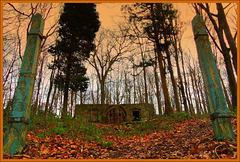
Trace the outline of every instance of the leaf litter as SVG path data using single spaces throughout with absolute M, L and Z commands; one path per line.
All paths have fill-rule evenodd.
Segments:
M 162 128 L 155 131 L 149 132 L 145 130 L 146 128 L 141 128 L 142 133 L 134 133 L 134 128 L 139 124 L 133 123 L 129 124 L 113 125 L 109 124 L 95 123 L 95 126 L 100 129 L 104 129 L 112 127 L 114 131 L 121 134 L 115 134 L 111 132 L 103 134 L 102 137 L 95 137 L 95 140 L 91 139 L 87 140 L 80 136 L 75 138 L 69 137 L 65 134 L 52 134 L 43 138 L 36 135 L 47 130 L 45 129 L 36 129 L 36 131 L 28 131 L 26 145 L 22 152 L 16 155 L 4 155 L 3 159 L 83 159 L 237 159 L 237 119 L 233 117 L 232 121 L 234 132 L 236 136 L 234 139 L 229 140 L 225 139 L 219 140 L 215 139 L 214 136 L 210 119 L 194 117 L 186 120 L 173 119 L 169 120 L 161 120 L 153 122 L 152 124 Z

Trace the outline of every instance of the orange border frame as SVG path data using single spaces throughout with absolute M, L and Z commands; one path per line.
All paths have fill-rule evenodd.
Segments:
M 50 3 L 48 2 L 57 3 L 74 3 L 78 2 L 83 3 L 101 3 L 99 2 L 106 3 L 118 3 L 125 2 L 123 3 L 150 2 L 160 2 L 158 3 L 169 2 L 166 0 L 112 0 L 63 0 L 30 0 L 32 1 L 26 0 L 0 0 L 0 16 L 1 14 L 0 21 L 0 56 L 0 110 L 0 162 L 4 162 L 25 161 L 30 161 L 34 162 L 43 161 L 47 162 L 48 161 L 82 161 L 80 162 L 87 161 L 112 161 L 116 162 L 121 161 L 166 161 L 170 162 L 181 161 L 219 161 L 219 159 L 175 159 L 177 160 L 169 159 L 147 159 L 149 160 L 143 159 L 126 159 L 122 160 L 118 159 L 98 159 L 94 160 L 90 159 L 82 159 L 84 160 L 76 159 L 23 159 L 25 160 L 19 159 L 3 159 L 3 104 L 3 100 L 2 102 L 3 96 L 3 62 L 3 41 L 2 43 L 3 37 L 3 18 L 2 14 L 3 10 L 3 3 L 11 2 L 16 3 L 26 3 L 33 2 Z M 240 146 L 239 125 L 237 125 L 237 145 L 237 159 L 221 159 L 221 161 L 228 162 L 226 161 L 235 162 L 240 161 L 240 152 L 239 150 Z M 227 3 L 231 2 L 233 3 L 237 3 L 238 10 L 239 11 L 240 0 L 204 0 L 200 2 L 221 3 Z M 199 0 L 198 1 L 194 0 L 171 0 L 170 3 L 190 3 L 199 2 Z M 237 36 L 238 44 L 237 43 L 238 51 L 238 57 L 237 64 L 239 65 L 240 61 L 239 54 L 240 56 L 239 46 L 240 48 L 239 37 L 240 39 L 239 32 Z M 240 97 L 239 92 L 240 94 L 239 85 L 239 78 L 238 76 L 237 83 L 237 97 L 238 101 L 240 101 Z M 239 124 L 239 118 L 240 114 L 239 107 L 240 102 L 238 102 L 237 105 L 238 109 L 237 114 L 237 121 Z M 237 15 L 237 16 L 238 30 L 240 26 L 239 19 L 240 14 L 238 11 Z M 238 66 L 238 70 L 237 74 L 239 77 L 239 66 Z

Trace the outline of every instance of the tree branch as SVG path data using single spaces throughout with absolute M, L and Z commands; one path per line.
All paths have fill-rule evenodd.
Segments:
M 229 6 L 232 4 L 230 3 L 222 9 L 224 9 L 224 10 Z
M 237 35 L 237 31 L 236 30 L 234 37 L 234 41 L 236 42 Z
M 219 46 L 217 44 L 215 40 L 208 29 L 206 25 L 205 26 L 205 27 L 209 35 L 212 39 L 214 43 L 220 52 L 223 53 Z
M 25 16 L 30 17 L 32 13 L 28 15 L 22 12 L 21 12 L 14 7 L 11 3 L 8 3 L 8 5 L 10 5 L 14 10 L 20 14 Z

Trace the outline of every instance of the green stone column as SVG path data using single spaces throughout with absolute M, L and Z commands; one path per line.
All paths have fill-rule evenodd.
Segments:
M 39 13 L 33 16 L 30 32 L 29 30 L 27 39 L 27 43 L 25 51 L 23 58 L 19 76 L 18 83 L 15 91 L 14 98 L 7 130 L 4 142 L 3 153 L 12 155 L 17 153 L 21 151 L 25 146 L 28 125 L 31 121 L 30 120 L 31 104 L 34 85 L 36 73 L 37 68 L 41 42 L 44 25 L 44 21 Z
M 195 41 L 197 49 L 198 56 L 203 78 L 209 111 L 215 138 L 220 139 L 227 138 L 225 139 L 230 139 L 235 137 L 232 127 L 232 126 L 226 101 L 221 84 L 220 79 L 215 60 L 213 56 L 212 50 L 211 47 L 203 20 L 203 16 L 197 15 L 193 18 L 192 23 L 192 25 L 194 36 Z

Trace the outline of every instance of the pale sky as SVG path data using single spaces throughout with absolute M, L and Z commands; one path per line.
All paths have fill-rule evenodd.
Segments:
M 194 54 L 197 56 L 196 51 L 196 46 L 194 40 L 192 29 L 191 22 L 195 15 L 196 15 L 190 5 L 186 3 L 174 3 L 174 7 L 180 11 L 177 12 L 180 12 L 180 17 L 181 21 L 184 21 L 186 26 L 185 25 L 186 29 L 183 36 L 182 41 L 182 46 L 183 50 L 189 52 L 189 50 Z M 121 5 L 124 3 L 100 3 L 102 4 L 97 4 L 97 10 L 99 13 L 99 18 L 101 22 L 101 26 L 105 28 L 110 28 L 114 29 L 116 22 L 121 21 L 122 12 L 121 11 Z
M 173 3 L 175 9 L 176 8 L 180 14 L 180 21 L 183 21 L 185 25 L 184 26 L 185 30 L 183 35 L 181 44 L 184 51 L 191 55 L 194 59 L 197 59 L 197 52 L 193 34 L 191 20 L 192 22 L 192 20 L 196 14 L 190 3 Z M 122 14 L 121 9 L 121 5 L 124 3 L 99 3 L 101 4 L 97 4 L 97 10 L 99 13 L 99 17 L 103 28 L 110 28 L 114 29 L 116 22 L 120 21 L 121 19 Z M 216 12 L 216 4 L 214 3 L 210 4 L 211 12 Z M 228 14 L 230 15 L 232 14 L 236 14 L 233 8 Z M 230 27 L 233 23 L 229 20 L 228 20 Z M 229 3 L 223 3 L 223 6 L 225 6 Z M 204 10 L 202 14 L 205 14 Z

